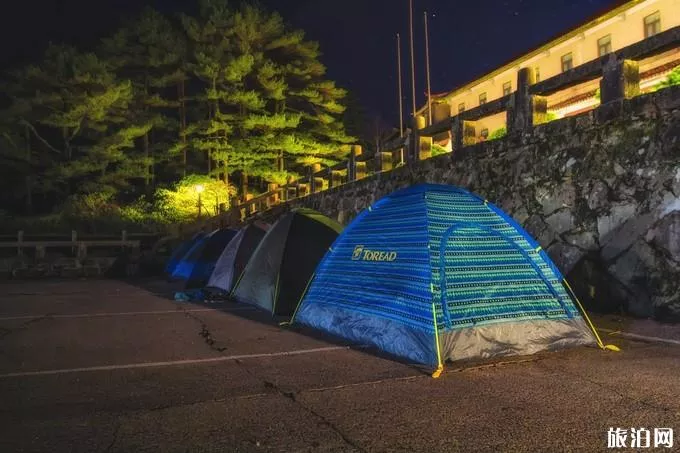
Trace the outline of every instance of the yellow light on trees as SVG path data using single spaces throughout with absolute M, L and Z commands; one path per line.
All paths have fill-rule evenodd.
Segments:
M 204 185 L 200 184 L 199 184 L 195 186 L 195 191 L 199 194 L 203 192 L 204 192 L 205 189 Z

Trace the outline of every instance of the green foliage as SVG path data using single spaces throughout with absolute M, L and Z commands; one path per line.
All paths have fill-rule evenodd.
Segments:
M 668 75 L 665 80 L 662 81 L 655 85 L 653 89 L 655 91 L 665 88 L 673 86 L 680 85 L 680 66 L 676 66 Z
M 8 176 L 0 181 L 0 201 L 30 213 L 34 200 L 39 200 L 38 212 L 59 206 L 61 221 L 96 228 L 97 219 L 106 219 L 111 225 L 126 222 L 154 225 L 190 219 L 198 212 L 192 187 L 200 180 L 207 190 L 202 194 L 203 212 L 212 214 L 236 192 L 230 180 L 239 180 L 253 191 L 263 190 L 268 182 L 282 184 L 307 173 L 310 164 L 334 165 L 346 157 L 355 139 L 346 133 L 345 91 L 326 78 L 318 43 L 306 40 L 303 31 L 290 29 L 279 15 L 251 5 L 232 6 L 224 0 L 200 0 L 199 13 L 172 20 L 148 7 L 88 53 L 70 46 L 51 45 L 38 62 L 10 72 L 1 82 L 10 103 L 0 111 L 0 163 Z
M 544 118 L 542 122 L 541 122 L 537 124 L 542 124 L 550 122 L 555 120 L 560 119 L 560 117 L 556 112 L 552 111 L 548 111 L 544 116 Z
M 442 146 L 435 143 L 435 144 L 432 145 L 432 151 L 431 153 L 432 157 L 438 156 L 443 154 L 447 154 L 451 152 L 449 151 L 448 151 L 443 147 Z
M 490 134 L 489 136 L 489 140 L 492 140 L 499 139 L 507 135 L 507 131 L 506 127 L 502 127 L 498 129 L 497 129 Z
M 228 210 L 231 199 L 236 193 L 235 188 L 226 184 L 222 181 L 203 175 L 190 175 L 180 181 L 171 189 L 160 189 L 156 192 L 154 210 L 161 214 L 163 218 L 173 219 L 177 221 L 190 221 L 198 216 L 199 188 L 203 190 L 200 195 L 202 215 L 209 215 L 213 216 L 219 214 L 221 203 Z
M 599 88 L 597 88 L 593 96 L 596 100 L 601 101 L 601 89 Z

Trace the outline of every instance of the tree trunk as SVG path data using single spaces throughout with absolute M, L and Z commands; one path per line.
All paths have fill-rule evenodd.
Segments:
M 26 149 L 27 155 L 26 155 L 28 166 L 28 172 L 25 178 L 26 191 L 25 202 L 25 208 L 26 214 L 32 214 L 33 210 L 32 188 L 31 163 L 32 153 L 30 139 L 30 130 L 26 125 L 25 129 L 26 139 Z
M 247 174 L 244 170 L 242 173 L 242 187 L 243 201 L 245 202 L 247 197 L 248 191 L 248 176 Z
M 149 134 L 148 132 L 143 135 L 143 143 L 145 159 L 148 161 L 150 157 Z M 145 179 L 145 188 L 147 193 L 150 186 L 152 169 L 152 164 L 146 164 Z
M 152 146 L 150 148 L 150 155 L 151 159 L 150 168 L 150 188 L 151 190 L 150 195 L 152 194 L 156 184 L 155 171 L 155 158 Z M 152 129 L 150 132 L 150 141 L 152 145 L 154 142 L 154 132 Z
M 211 162 L 212 156 L 212 149 L 208 149 L 207 152 L 208 160 L 207 164 L 208 176 L 209 174 L 209 177 L 212 170 Z M 214 115 L 213 114 L 213 105 L 209 105 L 208 114 L 209 112 L 209 121 L 213 120 Z M 214 138 L 214 135 L 211 137 Z
M 151 184 L 151 175 L 153 172 L 153 164 L 149 162 L 152 157 L 150 151 L 150 143 L 149 132 L 145 132 L 143 139 L 143 142 L 145 158 L 148 163 L 145 164 L 145 187 L 147 194 Z M 149 76 L 146 72 L 144 82 L 144 112 L 148 115 L 149 108 L 148 104 L 149 88 Z
M 62 129 L 62 133 L 64 142 L 64 146 L 66 153 L 66 157 L 68 161 L 70 161 L 72 157 L 72 151 L 69 139 L 69 134 L 68 127 L 63 127 Z
M 182 173 L 183 177 L 186 177 L 187 169 L 187 159 L 186 136 L 186 117 L 185 94 L 185 82 L 183 78 L 178 83 L 179 118 L 179 131 L 180 141 L 182 144 Z

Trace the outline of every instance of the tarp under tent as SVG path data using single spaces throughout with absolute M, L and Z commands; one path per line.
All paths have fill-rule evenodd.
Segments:
M 202 288 L 207 282 L 211 275 L 217 260 L 224 249 L 232 238 L 236 235 L 237 231 L 232 229 L 218 229 L 198 240 L 184 256 L 177 265 L 172 276 L 186 281 L 186 288 Z
M 264 237 L 270 226 L 262 222 L 255 222 L 240 229 L 224 249 L 216 264 L 212 274 L 206 286 L 205 291 L 213 297 L 218 296 L 227 296 L 231 291 L 238 280 L 244 271 L 249 260 Z
M 318 329 L 359 344 L 370 345 L 404 360 L 438 368 L 433 376 L 438 376 L 445 361 L 531 354 L 540 351 L 581 345 L 602 344 L 590 322 L 582 316 L 563 283 L 564 278 L 547 254 L 517 223 L 495 206 L 471 192 L 451 186 L 423 184 L 398 191 L 380 200 L 359 215 L 337 239 L 318 267 L 315 275 L 295 314 L 292 322 Z
M 201 232 L 198 232 L 190 239 L 184 241 L 174 250 L 172 254 L 166 265 L 165 270 L 166 274 L 172 275 L 180 261 L 195 244 L 204 237 L 205 237 L 205 233 Z
M 243 274 L 232 293 L 232 297 L 238 301 L 258 306 L 278 316 L 291 316 L 319 262 L 343 228 L 340 224 L 316 211 L 309 209 L 301 208 L 284 213 L 265 236 L 249 261 Z

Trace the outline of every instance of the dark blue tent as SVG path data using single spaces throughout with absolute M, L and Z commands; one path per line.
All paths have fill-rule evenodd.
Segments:
M 527 354 L 570 346 L 594 344 L 596 339 L 563 284 L 563 276 L 545 252 L 519 225 L 498 208 L 477 195 L 456 187 L 424 184 L 395 192 L 361 213 L 339 236 L 317 268 L 315 275 L 294 316 L 293 322 L 309 326 L 358 343 L 372 345 L 390 354 L 421 364 L 441 368 L 443 361 L 494 357 L 512 354 Z
M 166 274 L 171 275 L 173 274 L 177 266 L 181 260 L 194 245 L 205 236 L 205 233 L 201 232 L 195 234 L 192 238 L 185 241 L 180 244 L 173 252 L 169 260 L 166 265 L 165 270 Z
M 199 239 L 184 256 L 177 265 L 171 277 L 186 280 L 186 288 L 200 288 L 205 286 L 213 271 L 216 263 L 222 252 L 232 238 L 236 235 L 237 231 L 230 229 L 219 229 Z

